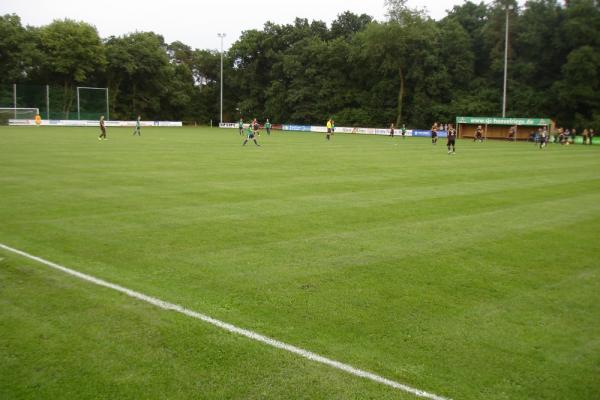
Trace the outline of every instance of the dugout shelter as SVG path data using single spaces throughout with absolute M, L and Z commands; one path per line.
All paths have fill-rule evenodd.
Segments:
M 484 138 L 489 139 L 520 140 L 527 140 L 531 138 L 533 132 L 537 131 L 540 127 L 542 128 L 546 127 L 549 133 L 554 131 L 554 123 L 551 119 L 545 118 L 513 118 L 491 117 L 456 117 L 456 121 L 457 133 L 459 138 L 474 138 L 477 127 L 481 125 L 483 132 Z

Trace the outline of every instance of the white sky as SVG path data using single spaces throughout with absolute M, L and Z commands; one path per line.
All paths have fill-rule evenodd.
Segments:
M 101 37 L 116 36 L 136 31 L 152 31 L 163 36 L 168 43 L 178 40 L 194 48 L 207 49 L 219 49 L 220 43 L 217 32 L 227 33 L 223 44 L 226 49 L 239 37 L 242 31 L 252 29 L 261 29 L 264 23 L 269 20 L 278 24 L 291 23 L 297 17 L 322 20 L 329 25 L 341 13 L 348 10 L 358 14 L 365 13 L 379 20 L 383 20 L 385 15 L 384 0 L 305 0 L 301 1 L 271 0 L 213 0 L 209 1 L 175 0 L 106 0 L 96 1 L 74 0 L 1 0 L 0 5 L 0 15 L 14 13 L 20 16 L 23 25 L 41 26 L 49 23 L 56 19 L 68 18 L 86 22 L 96 26 Z M 442 17 L 456 4 L 461 4 L 464 0 L 408 0 L 411 7 L 426 7 L 432 17 L 438 19 Z

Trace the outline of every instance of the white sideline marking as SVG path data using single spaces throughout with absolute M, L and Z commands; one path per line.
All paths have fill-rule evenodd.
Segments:
M 324 364 L 351 374 L 413 394 L 419 397 L 434 400 L 450 400 L 450 399 L 409 386 L 383 377 L 325 357 L 301 348 L 267 337 L 255 332 L 245 329 L 236 326 L 188 309 L 182 306 L 164 301 L 106 281 L 63 266 L 0 243 L 0 248 L 17 254 L 97 285 L 112 289 L 166 310 L 172 310 L 203 321 L 225 330 L 292 353 L 313 361 Z

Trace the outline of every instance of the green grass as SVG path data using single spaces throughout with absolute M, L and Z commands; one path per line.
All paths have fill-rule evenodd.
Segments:
M 600 147 L 555 145 L 543 151 L 524 143 L 458 141 L 456 156 L 447 155 L 443 140 L 434 148 L 427 139 L 336 135 L 330 143 L 320 134 L 282 133 L 259 137 L 263 147 L 241 146 L 242 138 L 233 130 L 145 128 L 141 137 L 132 137 L 129 129 L 108 129 L 109 141 L 98 141 L 96 128 L 2 128 L 0 134 L 0 242 L 95 276 L 192 309 L 398 381 L 454 399 L 600 399 L 600 247 L 598 243 L 600 216 Z M 416 398 L 227 333 L 187 317 L 160 310 L 120 294 L 81 281 L 0 250 L 0 398 L 394 398 Z

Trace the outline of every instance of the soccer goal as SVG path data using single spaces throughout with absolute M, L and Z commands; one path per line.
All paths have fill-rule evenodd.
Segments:
M 9 119 L 24 120 L 34 120 L 37 114 L 39 115 L 39 108 L 24 108 L 4 107 L 0 107 L 0 125 L 8 125 Z
M 109 91 L 107 87 L 77 87 L 76 97 L 77 101 L 77 119 L 92 120 L 96 120 L 100 118 L 100 116 L 104 115 L 106 120 L 110 120 L 109 107 Z

